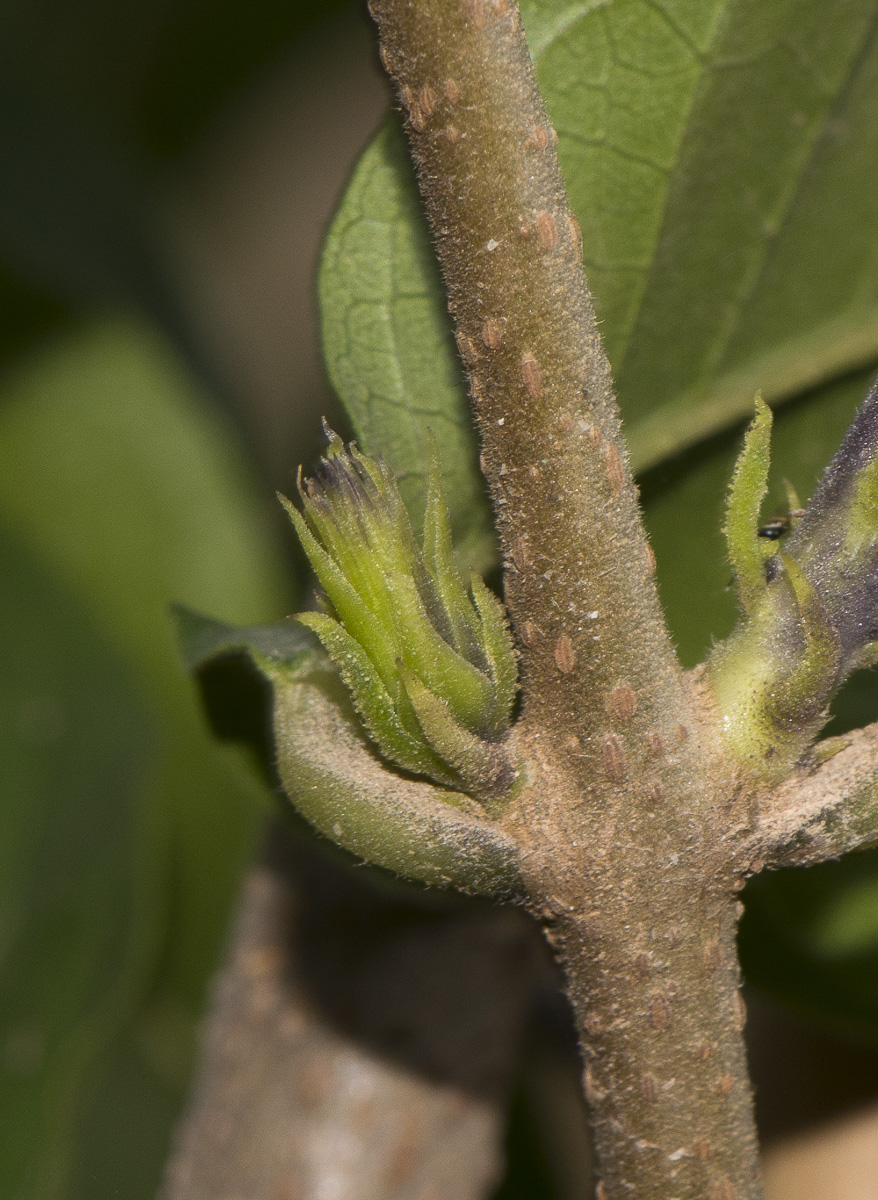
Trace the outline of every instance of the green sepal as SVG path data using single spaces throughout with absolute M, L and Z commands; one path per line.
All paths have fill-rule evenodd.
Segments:
M 473 734 L 457 722 L 447 705 L 401 664 L 400 669 L 404 686 L 414 711 L 428 741 L 448 764 L 454 768 L 467 792 L 491 806 L 508 795 L 517 775 L 517 771 L 503 744 L 485 740 Z
M 488 736 L 502 732 L 509 724 L 518 688 L 517 656 L 505 608 L 479 577 L 474 574 L 471 579 L 472 598 L 481 621 L 481 641 L 488 660 L 488 667 L 495 689 L 494 719 Z
M 433 457 L 429 474 L 423 537 L 423 552 L 425 567 L 432 583 L 441 612 L 441 619 L 447 623 L 450 641 L 458 651 L 473 662 L 485 659 L 479 640 L 478 624 L 454 558 L 448 509 L 441 482 L 441 471 L 434 442 Z
M 514 841 L 483 814 L 479 806 L 462 795 L 419 780 L 405 779 L 382 767 L 351 720 L 344 695 L 332 672 L 315 670 L 290 687 L 281 675 L 275 676 L 275 733 L 278 765 L 284 786 L 297 809 L 326 836 L 360 857 L 403 876 L 432 886 L 452 886 L 467 892 L 514 898 L 521 893 L 518 849 Z
M 399 767 L 412 772 L 426 774 L 438 782 L 453 784 L 455 775 L 444 767 L 441 761 L 417 735 L 405 728 L 397 713 L 397 707 L 385 688 L 370 659 L 358 642 L 332 617 L 318 613 L 304 613 L 297 617 L 298 622 L 314 632 L 338 670 L 342 680 L 350 692 L 354 705 L 364 725 L 384 755 Z
M 843 750 L 847 749 L 852 743 L 851 737 L 843 735 L 825 739 L 816 743 L 812 748 L 809 755 L 809 763 L 814 766 L 819 766 L 828 761 Z
M 736 579 L 740 601 L 745 615 L 755 610 L 766 588 L 765 571 L 765 552 L 758 535 L 760 511 L 767 490 L 770 456 L 772 412 L 758 394 L 755 399 L 755 415 L 745 435 L 744 442 L 733 473 L 729 492 L 724 530 L 730 560 Z
M 311 532 L 306 521 L 286 497 L 279 495 L 280 500 L 295 527 L 301 543 L 333 611 L 351 635 L 363 645 L 369 645 L 372 659 L 385 686 L 392 687 L 395 673 L 396 645 L 387 637 L 386 626 L 367 606 L 333 559 L 324 549 Z
M 797 520 L 801 514 L 802 510 L 802 504 L 797 490 L 790 480 L 784 477 L 783 484 L 787 505 L 787 510 L 789 514 L 793 515 L 793 521 Z
M 312 533 L 308 522 L 287 499 L 279 497 L 296 529 L 306 553 L 332 607 L 349 633 L 362 645 L 376 665 L 387 690 L 395 690 L 395 663 L 401 652 L 407 664 L 423 675 L 426 683 L 451 704 L 459 720 L 477 726 L 482 725 L 494 697 L 490 679 L 455 651 L 433 626 L 415 579 L 417 556 L 405 511 L 391 483 L 374 463 L 355 453 L 356 461 L 363 464 L 377 490 L 379 480 L 391 493 L 385 509 L 393 525 L 393 535 L 380 538 L 383 562 L 374 558 L 364 568 L 362 556 L 350 551 L 352 546 L 359 550 L 361 534 L 356 518 L 331 520 L 312 503 L 306 508 L 307 516 L 336 555 L 330 554 Z M 386 500 L 378 495 L 377 504 Z
M 480 730 L 488 722 L 493 700 L 493 688 L 490 678 L 468 662 L 444 640 L 428 619 L 425 607 L 412 577 L 394 572 L 387 575 L 388 590 L 393 597 L 400 651 L 398 657 L 422 678 L 426 685 L 449 703 L 457 719 L 471 728 Z
M 769 414 L 759 403 L 733 483 L 727 531 L 741 586 L 745 615 L 728 639 L 710 654 L 709 672 L 728 744 L 764 777 L 779 781 L 801 760 L 827 718 L 832 698 L 851 671 L 876 662 L 878 612 L 878 383 L 871 388 L 804 512 L 793 489 L 786 488 L 791 518 L 780 551 L 769 545 L 761 571 L 748 530 L 756 523 L 768 465 Z
M 793 595 L 805 646 L 794 657 L 795 667 L 776 691 L 773 697 L 776 721 L 785 722 L 812 714 L 816 704 L 821 710 L 827 701 L 836 678 L 841 658 L 840 644 L 815 589 L 794 559 L 780 551 L 778 557 Z
M 856 477 L 853 492 L 848 505 L 845 524 L 844 539 L 844 548 L 849 558 L 856 559 L 875 543 L 878 530 L 878 456 L 861 470 Z
M 808 749 L 826 718 L 826 710 L 836 685 L 842 654 L 839 638 L 813 584 L 790 555 L 781 551 L 777 556 L 781 573 L 768 585 L 760 608 L 716 648 L 710 659 L 710 677 L 722 716 L 724 733 L 731 747 L 760 774 L 770 780 L 781 780 Z
M 845 665 L 850 672 L 869 668 L 878 665 L 878 640 L 867 644 L 852 654 Z

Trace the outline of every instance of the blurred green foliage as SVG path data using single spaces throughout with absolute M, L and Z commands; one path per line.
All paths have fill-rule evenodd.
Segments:
M 273 505 L 193 366 L 210 379 L 167 271 L 155 209 L 165 175 L 236 91 L 342 5 L 268 2 L 242 10 L 230 4 L 13 0 L 0 11 L 0 431 L 0 1155 L 0 1194 L 22 1200 L 153 1197 L 191 1068 L 195 1030 L 225 934 L 229 910 L 270 795 L 242 752 L 214 742 L 195 689 L 182 670 L 167 606 L 177 599 L 239 623 L 277 619 L 296 602 L 284 550 L 273 542 Z
M 353 0 L 265 0 L 246 6 L 195 0 L 10 0 L 0 8 L 0 493 L 0 1195 L 26 1200 L 144 1200 L 153 1195 L 191 1063 L 193 1032 L 266 791 L 241 752 L 215 744 L 177 659 L 166 608 L 174 600 L 240 625 L 276 620 L 297 603 L 263 487 L 225 423 L 230 393 L 192 337 L 186 305 L 169 279 L 155 199 L 213 118 L 240 90 Z M 782 502 L 784 475 L 809 496 L 878 364 L 878 216 L 873 182 L 878 154 L 876 0 L 608 0 L 528 0 L 522 5 L 584 239 L 586 256 L 636 460 L 668 618 L 684 664 L 692 666 L 735 619 L 720 530 L 725 490 L 754 388 L 785 404 L 776 421 L 769 510 Z M 342 208 L 323 267 L 324 323 L 330 369 L 368 450 L 385 450 L 416 496 L 425 424 L 448 427 L 457 528 L 483 546 L 484 520 L 463 391 L 440 288 L 397 135 L 386 131 L 367 153 Z M 878 858 L 863 854 L 820 869 L 769 876 L 749 889 L 742 945 L 747 976 L 795 1003 L 872 1039 L 878 1035 Z M 859 676 L 837 700 L 834 733 L 878 716 L 873 675 Z M 366 199 L 373 219 L 355 227 L 349 217 Z M 538 1171 L 518 1193 L 536 1200 Z
M 345 7 L 345 0 L 259 0 L 245 7 L 230 0 L 5 0 L 0 13 L 0 76 L 27 84 L 54 110 L 72 109 L 99 127 L 115 129 L 133 153 L 158 157 L 175 156 L 194 140 L 220 107 L 259 71 L 288 52 L 292 44 Z
M 158 730 L 136 679 L 73 594 L 39 564 L 7 529 L 0 536 L 0 571 L 5 582 L 0 599 L 0 643 L 3 665 L 0 689 L 0 751 L 5 800 L 0 811 L 0 939 L 3 966 L 0 975 L 0 1053 L 0 1193 L 10 1196 L 57 1195 L 69 1176 L 68 1138 L 82 1100 L 84 1079 L 112 1029 L 132 1002 L 153 952 L 154 932 L 145 916 L 156 899 L 155 831 L 145 793 L 153 788 Z
M 287 589 L 276 565 L 283 557 L 269 542 L 264 509 L 233 445 L 168 347 L 143 325 L 117 319 L 87 325 L 49 344 L 8 374 L 0 403 L 0 519 L 28 549 L 3 562 L 6 654 L 3 774 L 14 772 L 5 795 L 4 883 L 13 889 L 2 919 L 0 1046 L 5 1046 L 2 1127 L 17 1153 L 0 1156 L 0 1195 L 47 1196 L 152 1195 L 168 1128 L 181 1100 L 207 977 L 215 965 L 239 871 L 252 849 L 262 788 L 241 753 L 213 742 L 191 682 L 181 672 L 168 607 L 175 598 L 244 621 L 281 615 Z M 108 1157 L 105 1117 L 147 1106 L 144 1124 L 117 1121 L 125 1134 Z M 120 1144 L 148 1162 L 133 1184 Z M 43 884 L 52 878 L 58 848 L 64 852 L 56 888 Z M 15 1083 L 35 1090 L 17 1104 Z

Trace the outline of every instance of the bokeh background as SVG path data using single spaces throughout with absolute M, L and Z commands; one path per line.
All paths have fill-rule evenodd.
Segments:
M 320 412 L 334 413 L 317 349 L 313 276 L 323 232 L 353 162 L 388 106 L 365 14 L 358 5 L 320 0 L 261 0 L 249 5 L 183 0 L 12 0 L 0 7 L 0 697 L 0 1195 L 8 1197 L 152 1197 L 192 1066 L 195 1028 L 219 956 L 236 890 L 274 796 L 241 751 L 216 744 L 203 717 L 198 694 L 181 668 L 167 607 L 172 599 L 238 623 L 280 620 L 298 604 L 297 566 L 273 497 L 274 488 L 292 489 L 297 464 L 314 456 Z
M 350 0 L 5 0 L 0 11 L 0 1195 L 18 1200 L 147 1200 L 156 1192 L 174 1123 L 184 1103 L 208 981 L 217 966 L 240 879 L 278 797 L 243 748 L 213 739 L 196 689 L 181 668 L 167 606 L 176 601 L 234 623 L 274 622 L 295 609 L 306 581 L 273 498 L 317 452 L 320 414 L 345 427 L 321 366 L 313 279 L 323 235 L 353 164 L 390 105 L 366 14 Z M 743 951 L 752 991 L 750 1036 L 763 1130 L 778 1142 L 771 1195 L 796 1195 L 817 1169 L 807 1157 L 826 1122 L 855 1114 L 838 1135 L 861 1180 L 878 1178 L 878 1051 L 878 867 L 862 855 L 853 864 L 779 877 L 750 889 Z M 648 472 L 641 484 L 670 622 L 687 665 L 729 628 L 734 608 L 718 530 L 739 428 Z M 581 1196 L 582 1165 L 562 1145 L 580 1121 L 569 1039 L 550 1019 L 535 1022 L 513 1108 L 506 1199 Z M 841 380 L 838 401 L 804 396 L 781 418 L 779 472 L 811 487 L 869 377 Z M 835 731 L 876 715 L 874 678 L 864 675 L 841 700 Z

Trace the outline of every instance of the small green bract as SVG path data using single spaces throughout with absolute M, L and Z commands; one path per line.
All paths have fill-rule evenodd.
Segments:
M 371 459 L 327 429 L 329 447 L 313 478 L 298 481 L 303 513 L 281 497 L 323 589 L 324 611 L 298 614 L 297 619 L 316 633 L 343 678 L 365 727 L 383 755 L 399 767 L 470 794 L 490 805 L 509 792 L 517 773 L 504 745 L 517 688 L 516 658 L 503 605 L 474 574 L 468 591 L 453 560 L 448 512 L 435 451 L 429 483 L 422 546 L 418 545 L 392 473 L 384 462 Z

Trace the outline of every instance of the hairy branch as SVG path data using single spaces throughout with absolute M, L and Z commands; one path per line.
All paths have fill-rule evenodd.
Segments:
M 804 866 L 837 858 L 848 851 L 868 847 L 878 842 L 878 723 L 836 739 L 841 748 L 819 766 L 802 768 L 766 797 L 749 850 L 758 870 L 762 865 L 773 867 Z
M 471 388 L 506 567 L 505 591 L 521 649 L 523 712 L 511 738 L 522 759 L 522 785 L 499 822 L 518 842 L 529 907 L 540 917 L 565 970 L 585 1057 L 585 1091 L 591 1108 L 603 1200 L 639 1194 L 679 1200 L 755 1200 L 760 1194 L 735 951 L 735 871 L 726 831 L 748 802 L 725 752 L 709 697 L 684 682 L 664 626 L 609 375 L 581 265 L 579 243 L 517 10 L 508 0 L 373 0 L 385 64 L 397 84 Z
M 382 33 L 382 58 L 399 87 L 427 211 L 436 241 L 481 435 L 483 467 L 491 488 L 506 568 L 506 597 L 521 643 L 524 705 L 565 729 L 574 710 L 588 733 L 597 733 L 603 724 L 606 695 L 617 685 L 638 693 L 642 722 L 674 707 L 675 665 L 652 579 L 653 560 L 643 532 L 611 381 L 582 267 L 579 229 L 569 207 L 555 151 L 555 137 L 539 93 L 517 9 L 509 3 L 373 0 L 372 9 Z

